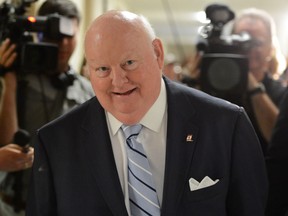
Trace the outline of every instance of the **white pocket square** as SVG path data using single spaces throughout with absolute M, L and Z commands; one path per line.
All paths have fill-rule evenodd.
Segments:
M 220 180 L 218 179 L 217 179 L 214 181 L 210 178 L 207 176 L 206 176 L 201 180 L 203 181 L 199 182 L 193 178 L 190 178 L 189 181 L 190 191 L 194 191 L 197 190 L 211 186 L 215 184 Z

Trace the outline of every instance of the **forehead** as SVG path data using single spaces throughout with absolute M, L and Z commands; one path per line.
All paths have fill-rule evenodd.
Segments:
M 152 42 L 145 33 L 142 28 L 136 25 L 127 24 L 123 23 L 119 23 L 118 20 L 111 22 L 107 22 L 106 20 L 103 22 L 101 22 L 88 32 L 86 37 L 85 44 L 85 50 L 87 57 L 87 59 L 91 58 L 95 59 L 97 55 L 102 57 L 100 58 L 111 58 L 113 57 L 124 58 L 123 56 L 127 57 L 132 55 L 134 56 L 140 53 L 140 52 L 144 52 L 146 48 L 152 46 Z
M 249 33 L 252 37 L 257 37 L 261 36 L 262 37 L 269 38 L 270 36 L 269 30 L 268 29 L 264 22 L 262 20 L 255 18 L 246 17 L 238 21 L 235 27 L 235 33 L 239 33 L 245 31 Z

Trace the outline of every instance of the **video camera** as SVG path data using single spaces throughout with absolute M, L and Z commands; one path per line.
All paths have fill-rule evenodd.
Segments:
M 55 44 L 44 42 L 35 42 L 35 33 L 44 35 L 46 39 L 57 40 L 65 36 L 73 36 L 74 34 L 72 21 L 68 18 L 56 14 L 52 14 L 47 16 L 24 16 L 27 7 L 38 0 L 23 0 L 18 3 L 9 3 L 6 1 L 0 5 L 0 43 L 6 38 L 10 38 L 12 42 L 16 44 L 17 48 L 16 49 L 18 55 L 17 59 L 12 67 L 16 72 L 33 73 L 41 72 L 46 73 L 56 70 L 58 62 L 58 46 Z
M 227 23 L 235 18 L 234 12 L 230 10 L 228 6 L 219 4 L 214 4 L 207 6 L 205 10 L 206 16 L 211 22 L 202 28 L 200 34 L 200 39 L 198 42 L 196 47 L 198 51 L 203 52 L 203 56 L 200 67 L 200 80 L 201 89 L 206 92 L 217 97 L 223 98 L 232 102 L 240 105 L 242 96 L 246 89 L 248 78 L 249 63 L 246 55 L 250 48 L 252 41 L 249 34 L 244 32 L 244 33 L 237 35 L 232 34 L 228 35 L 223 35 L 223 28 Z

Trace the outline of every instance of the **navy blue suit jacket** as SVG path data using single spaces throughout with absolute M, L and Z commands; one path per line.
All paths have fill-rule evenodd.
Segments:
M 267 205 L 267 209 L 266 216 L 283 216 L 288 214 L 288 196 L 287 198 L 288 190 L 288 134 L 288 88 L 280 106 L 280 112 L 274 128 L 269 148 L 266 159 L 266 163 L 267 167 L 269 183 L 269 193 Z
M 243 109 L 220 99 L 215 98 L 199 91 L 165 79 L 167 92 L 168 114 L 168 119 L 165 174 L 161 215 L 166 216 L 183 216 L 187 215 L 200 216 L 259 216 L 264 214 L 267 192 L 267 180 L 262 152 L 254 131 Z M 27 216 L 108 216 L 113 215 L 124 216 L 128 215 L 125 206 L 123 194 L 117 172 L 104 111 L 96 97 L 92 99 L 72 111 L 40 129 L 38 133 L 38 141 L 35 145 L 35 160 L 33 168 L 27 211 Z M 220 181 L 215 185 L 195 191 L 191 191 L 188 182 L 191 177 L 199 181 L 206 176 Z M 192 134 L 192 140 L 186 138 Z

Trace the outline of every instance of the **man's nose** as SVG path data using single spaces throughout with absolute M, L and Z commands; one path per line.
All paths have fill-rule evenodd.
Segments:
M 118 67 L 113 69 L 111 74 L 112 84 L 117 87 L 122 87 L 124 83 L 128 82 L 127 73 L 127 72 L 120 67 Z

